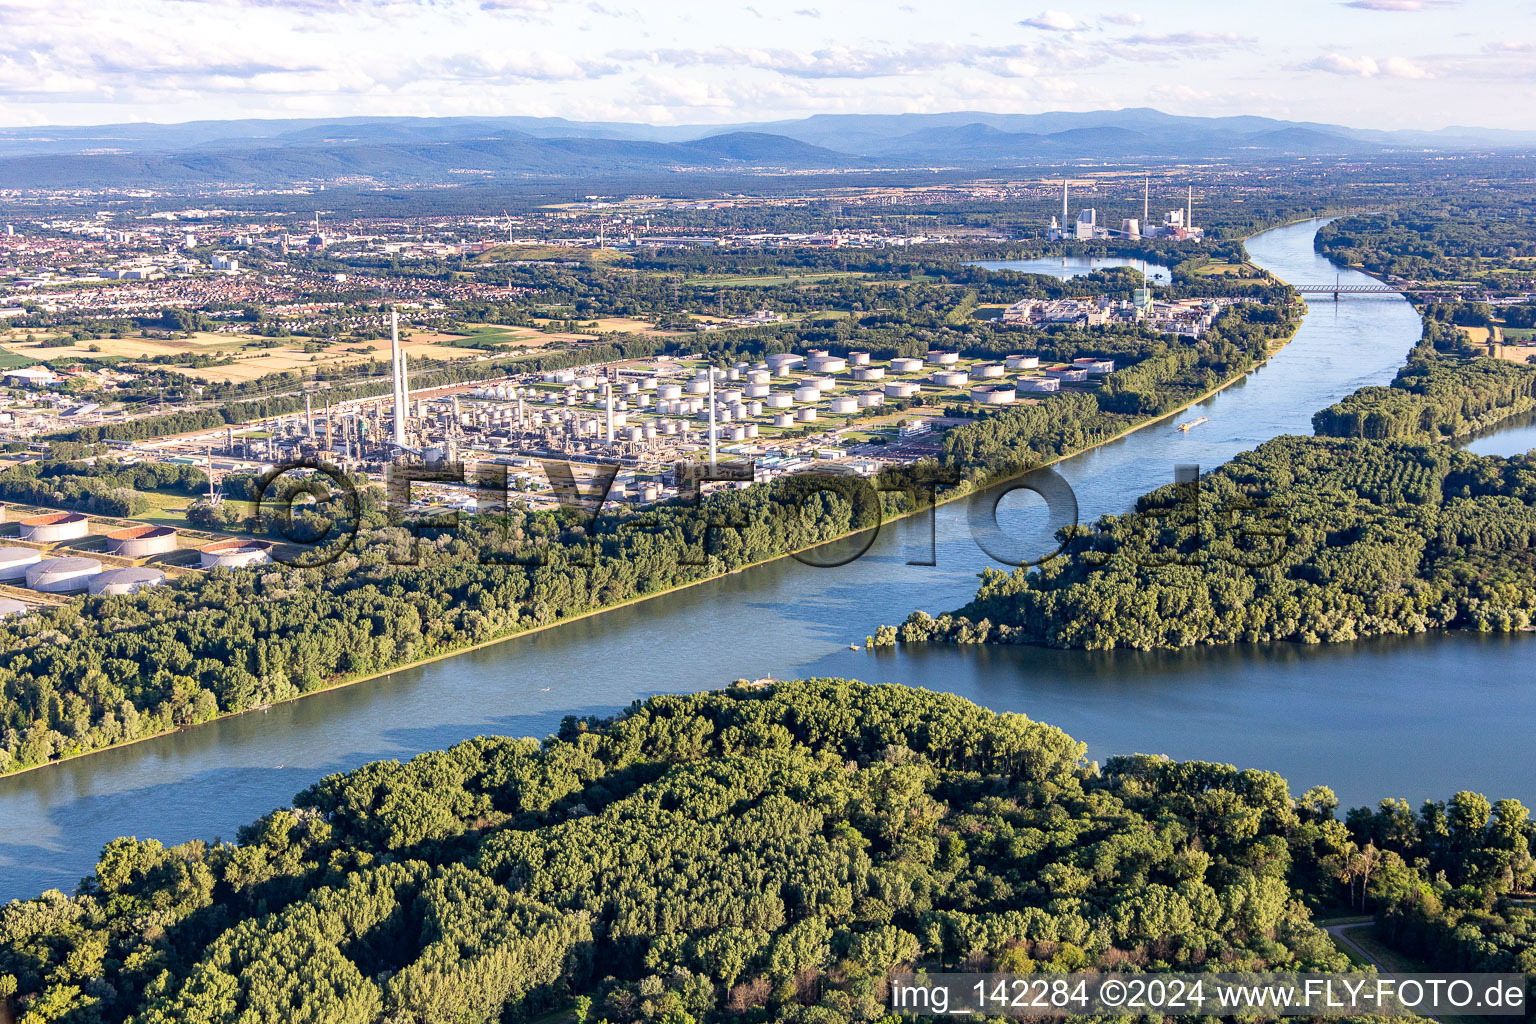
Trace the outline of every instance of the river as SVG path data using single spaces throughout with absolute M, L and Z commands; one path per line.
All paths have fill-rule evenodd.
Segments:
M 1347 807 L 1399 795 L 1415 803 L 1466 788 L 1533 801 L 1536 785 L 1528 766 L 1528 724 L 1536 715 L 1536 688 L 1527 684 L 1531 639 L 1458 633 L 1320 647 L 1272 644 L 1161 653 L 1086 653 L 1010 647 L 849 650 L 881 623 L 898 623 L 914 607 L 937 611 L 961 606 L 974 593 L 976 572 L 993 563 L 970 538 L 964 502 L 886 527 L 865 556 L 840 568 L 820 569 L 785 560 L 475 652 L 180 733 L 0 780 L 0 900 L 76 884 L 111 837 L 127 834 L 170 842 L 226 837 L 322 776 L 379 758 L 406 757 L 480 734 L 546 735 L 568 714 L 608 714 L 648 694 L 717 688 L 739 677 L 834 675 L 928 686 L 1058 725 L 1089 744 L 1091 757 L 1150 751 L 1278 770 L 1298 793 L 1315 783 L 1331 785 Z M 1400 296 L 1314 302 L 1296 338 L 1264 367 L 1178 420 L 1204 415 L 1209 421 L 1185 433 L 1157 424 L 1059 466 L 1077 493 L 1084 520 L 1127 509 L 1139 494 L 1171 480 L 1176 463 L 1211 467 L 1280 433 L 1310 433 L 1310 413 L 1363 385 L 1388 382 L 1419 335 L 1418 317 Z M 1329 281 L 1337 270 L 1312 252 L 1313 222 L 1269 231 L 1248 243 L 1255 262 L 1291 282 Z M 1001 503 L 1003 524 L 1020 530 L 1036 520 L 1036 509 L 1016 491 Z

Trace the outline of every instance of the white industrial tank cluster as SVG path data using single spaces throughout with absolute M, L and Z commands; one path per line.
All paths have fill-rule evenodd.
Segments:
M 85 557 L 62 557 L 44 559 L 26 569 L 26 584 L 28 588 L 43 593 L 77 593 L 85 590 L 90 579 L 102 571 L 101 561 Z
M 89 531 L 89 519 L 80 513 L 65 512 L 38 515 L 25 518 L 18 522 L 20 540 L 36 543 L 53 543 L 85 537 Z
M 201 564 L 204 568 L 221 567 L 240 567 L 263 564 L 269 561 L 272 545 L 268 542 L 252 539 L 233 539 L 212 543 L 200 549 Z
M 177 531 L 171 527 L 145 525 L 116 530 L 107 535 L 108 551 L 115 555 L 128 558 L 142 558 L 177 550 L 179 546 Z
M 165 582 L 165 573 L 157 569 L 142 567 L 129 567 L 104 571 L 90 578 L 87 583 L 87 589 L 90 595 L 123 595 L 158 586 Z
M 42 557 L 41 552 L 32 548 L 13 546 L 0 547 L 0 582 L 13 583 L 24 579 L 28 567 L 40 561 Z
M 10 598 L 0 598 L 0 619 L 15 616 L 25 615 L 30 609 L 25 603 Z

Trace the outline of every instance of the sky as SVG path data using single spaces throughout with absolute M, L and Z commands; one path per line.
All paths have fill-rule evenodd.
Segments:
M 1189 115 L 1255 114 L 1373 128 L 1437 128 L 1455 124 L 1536 130 L 1536 0 L 1309 0 L 1074 4 L 1057 8 L 982 0 L 808 0 L 736 2 L 585 0 L 0 0 L 0 126 L 265 117 L 513 114 L 677 124 L 760 121 L 828 113 L 886 113 L 970 110 L 1015 113 L 1147 106 Z

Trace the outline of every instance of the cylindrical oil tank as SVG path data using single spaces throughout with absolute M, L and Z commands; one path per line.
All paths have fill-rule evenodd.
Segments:
M 739 388 L 727 388 L 725 389 L 717 389 L 716 393 L 716 397 L 719 402 L 726 404 L 731 404 L 738 403 L 742 397 L 742 390 Z
M 977 363 L 970 368 L 970 377 L 977 380 L 1000 378 L 1005 375 L 1005 368 L 1002 364 L 992 363 Z
M 200 551 L 201 565 L 206 568 L 219 567 L 241 567 L 262 564 L 270 561 L 271 543 L 261 540 L 241 538 L 215 542 L 204 547 Z
M 770 369 L 777 371 L 784 367 L 796 366 L 805 363 L 805 358 L 797 354 L 789 353 L 777 353 L 767 356 L 766 361 Z
M 850 366 L 858 367 L 868 365 L 870 361 L 870 353 L 865 351 L 850 351 L 847 357 L 847 361 Z
M 24 579 L 27 568 L 41 560 L 42 554 L 36 549 L 17 546 L 0 547 L 0 582 L 14 582 Z
M 177 550 L 179 546 L 176 530 L 169 527 L 145 525 L 126 528 L 110 532 L 107 536 L 108 551 L 115 555 L 128 558 L 141 558 Z
M 818 355 L 810 358 L 807 365 L 810 370 L 818 372 L 835 373 L 845 371 L 848 361 L 842 357 L 827 355 Z
M 26 570 L 26 584 L 28 588 L 45 593 L 75 593 L 85 590 L 89 579 L 101 572 L 102 565 L 97 559 L 81 557 L 46 558 Z
M 862 408 L 868 408 L 883 405 L 885 397 L 880 391 L 862 393 L 857 396 L 858 405 Z
M 746 436 L 746 430 L 744 426 L 739 424 L 730 427 L 727 435 L 730 440 L 737 441 L 744 440 Z
M 884 367 L 872 366 L 858 366 L 853 369 L 853 376 L 855 380 L 862 381 L 872 381 L 882 379 L 886 372 Z
M 919 372 L 922 368 L 922 360 L 908 357 L 897 357 L 890 360 L 890 369 L 893 374 L 905 374 Z
M 793 425 L 794 420 L 792 414 L 786 412 L 776 413 L 773 424 L 777 427 L 789 427 Z
M 905 398 L 917 395 L 920 390 L 920 386 L 917 382 L 893 381 L 885 385 L 884 392 L 887 396 L 897 398 Z
M 87 584 L 88 592 L 93 595 L 115 595 L 128 594 L 162 585 L 165 581 L 165 573 L 157 569 L 142 567 L 131 567 L 104 571 L 90 578 Z
M 742 390 L 744 397 L 751 398 L 762 398 L 768 395 L 771 390 L 770 385 L 766 383 L 749 383 Z
M 794 398 L 792 395 L 786 392 L 770 393 L 764 400 L 766 406 L 770 408 L 779 409 L 787 408 L 793 404 Z
M 1039 365 L 1039 356 L 1014 354 L 1005 357 L 1005 366 L 1009 369 L 1015 370 L 1026 369 L 1036 369 Z
M 804 385 L 796 389 L 794 396 L 794 401 L 802 403 L 813 403 L 820 400 L 822 392 L 818 387 Z
M 858 403 L 856 398 L 848 396 L 834 398 L 830 401 L 829 406 L 830 412 L 843 415 L 855 413 L 858 408 Z
M 762 401 L 748 401 L 745 407 L 746 415 L 754 417 L 762 415 L 764 406 Z
M 710 389 L 709 383 L 707 379 L 695 379 L 687 382 L 686 387 L 686 391 L 691 394 L 706 394 Z
M 680 386 L 675 384 L 659 384 L 656 388 L 656 392 L 658 400 L 674 400 L 680 398 L 682 394 L 682 390 Z
M 798 410 L 795 417 L 802 422 L 808 422 L 815 421 L 817 417 L 817 412 L 815 408 L 811 407 L 806 407 Z
M 931 350 L 927 355 L 927 360 L 930 364 L 940 366 L 949 366 L 958 363 L 958 353 L 953 351 Z
M 770 371 L 753 370 L 746 375 L 746 381 L 751 384 L 767 384 L 771 383 L 772 375 Z
M 1016 400 L 1016 390 L 1014 386 L 1005 384 L 995 385 L 988 384 L 974 387 L 970 390 L 970 396 L 973 402 L 992 405 L 1009 404 Z
M 814 387 L 824 392 L 835 389 L 838 385 L 836 379 L 830 376 L 819 375 L 821 376 L 808 376 L 802 379 L 801 386 L 805 386 Z
M 13 599 L 5 598 L 0 600 L 0 619 L 15 616 L 20 616 L 26 614 L 30 609 L 25 603 Z
M 759 431 L 759 426 L 755 423 L 750 423 L 745 425 L 746 438 L 757 438 Z
M 20 540 L 36 543 L 52 543 L 84 537 L 89 533 L 89 520 L 85 515 L 70 512 L 36 515 L 18 520 Z
M 938 371 L 933 374 L 931 379 L 934 384 L 943 387 L 959 387 L 965 385 L 968 379 L 967 374 L 961 371 Z

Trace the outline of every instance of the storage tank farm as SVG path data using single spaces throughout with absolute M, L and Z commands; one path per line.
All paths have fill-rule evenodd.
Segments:
M 0 546 L 0 583 L 14 584 L 24 581 L 27 569 L 43 559 L 42 552 L 35 548 L 16 546 Z
M 87 592 L 92 595 L 120 595 L 129 594 L 161 585 L 166 581 L 166 574 L 161 570 L 148 567 L 127 567 L 104 571 L 90 578 L 87 582 Z
M 102 563 L 97 559 L 86 557 L 58 557 L 43 559 L 27 568 L 25 576 L 26 587 L 40 593 L 69 594 L 85 591 L 90 578 L 102 573 Z

